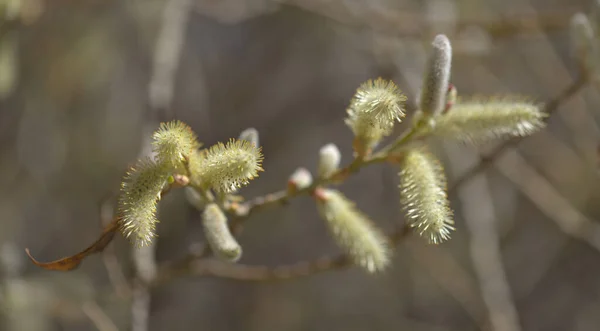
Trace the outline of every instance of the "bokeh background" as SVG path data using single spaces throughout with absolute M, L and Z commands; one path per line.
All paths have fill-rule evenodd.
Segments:
M 148 292 L 136 309 L 129 287 L 115 289 L 106 270 L 117 266 L 129 280 L 135 273 L 134 258 L 143 260 L 120 235 L 105 255 L 92 255 L 75 271 L 64 273 L 41 270 L 28 261 L 23 248 L 44 262 L 75 253 L 94 241 L 102 229 L 101 218 L 109 211 L 126 168 L 143 152 L 148 131 L 156 128 L 157 120 L 175 118 L 188 122 L 206 145 L 236 137 L 246 127 L 257 127 L 265 156 L 264 173 L 241 193 L 250 198 L 285 187 L 287 178 L 299 165 L 315 171 L 319 147 L 332 142 L 339 146 L 345 163 L 352 159 L 351 132 L 342 122 L 349 99 L 362 81 L 379 76 L 394 80 L 409 97 L 409 115 L 413 110 L 429 43 L 436 33 L 447 33 L 454 46 L 452 80 L 461 95 L 518 94 L 543 103 L 558 95 L 579 76 L 570 47 L 569 21 L 576 11 L 592 15 L 593 1 L 578 0 L 393 0 L 0 0 L 0 270 L 0 329 L 14 331 L 101 330 L 315 330 L 554 330 L 591 331 L 600 330 L 600 255 L 598 155 L 600 94 L 594 84 L 588 84 L 560 106 L 546 129 L 523 141 L 450 195 L 458 228 L 450 242 L 431 247 L 418 237 L 409 237 L 398 246 L 391 269 L 374 277 L 355 267 L 282 282 L 248 282 L 210 277 L 181 277 Z M 245 251 L 240 263 L 271 266 L 307 260 L 338 252 L 309 198 L 299 198 L 288 206 L 252 216 L 239 239 Z M 389 230 L 404 222 L 397 193 L 397 169 L 373 165 L 352 178 L 340 188 L 383 228 Z M 162 201 L 155 257 L 158 265 L 181 258 L 203 241 L 198 212 L 187 203 L 183 192 L 175 191 Z M 450 185 L 492 146 L 472 147 L 437 141 L 434 149 L 445 165 Z

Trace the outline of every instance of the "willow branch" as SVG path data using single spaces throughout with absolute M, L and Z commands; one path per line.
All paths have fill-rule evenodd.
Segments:
M 168 282 L 173 279 L 185 276 L 204 277 L 210 276 L 214 277 L 231 279 L 241 281 L 253 281 L 258 282 L 281 281 L 305 277 L 319 273 L 344 269 L 353 266 L 351 259 L 345 254 L 331 256 L 323 256 L 313 260 L 271 267 L 267 266 L 235 264 L 221 261 L 216 259 L 192 259 L 187 257 L 178 263 L 174 263 L 165 266 L 159 270 L 156 279 L 148 285 L 151 286 L 159 286 Z M 411 233 L 411 229 L 407 224 L 390 233 L 388 237 L 391 243 L 396 246 Z

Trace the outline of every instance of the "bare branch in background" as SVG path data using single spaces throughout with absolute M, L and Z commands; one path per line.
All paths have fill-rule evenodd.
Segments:
M 152 155 L 152 149 L 150 145 L 152 133 L 156 127 L 159 121 L 173 117 L 172 102 L 176 75 L 185 39 L 185 33 L 191 9 L 191 0 L 168 0 L 165 4 L 163 10 L 153 56 L 153 63 L 151 77 L 148 87 L 149 111 L 149 120 L 146 124 L 140 157 Z M 147 331 L 149 327 L 149 321 L 151 298 L 150 290 L 146 285 L 155 279 L 157 271 L 155 258 L 156 242 L 150 245 L 134 249 L 133 258 L 136 269 L 136 278 L 133 290 L 132 315 L 132 331 Z
M 462 207 L 461 211 L 469 234 L 470 255 L 488 313 L 489 321 L 493 330 L 501 331 L 521 331 L 517 310 L 512 297 L 510 286 L 507 281 L 505 268 L 503 264 L 497 222 L 490 187 L 486 177 L 478 176 L 460 187 L 457 193 Z M 467 155 L 456 149 L 455 145 L 445 144 L 444 148 L 449 156 L 452 172 L 459 173 L 471 163 L 477 162 L 473 155 Z
M 84 313 L 93 323 L 99 331 L 119 331 L 117 327 L 114 323 L 110 318 L 95 301 L 90 301 L 83 303 L 81 308 Z
M 499 171 L 505 176 L 549 218 L 555 222 L 561 230 L 577 239 L 584 241 L 600 252 L 600 225 L 583 214 L 577 209 L 550 184 L 547 180 L 531 167 L 523 157 L 515 149 L 510 149 L 497 161 L 495 167 Z

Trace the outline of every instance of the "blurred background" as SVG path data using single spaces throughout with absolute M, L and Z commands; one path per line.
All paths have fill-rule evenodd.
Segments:
M 315 171 L 320 147 L 331 142 L 339 145 L 345 164 L 352 159 L 351 132 L 343 122 L 346 107 L 356 88 L 368 78 L 392 78 L 408 96 L 411 116 L 429 44 L 436 33 L 448 34 L 454 49 L 452 80 L 461 95 L 521 95 L 544 104 L 569 88 L 579 75 L 570 45 L 569 20 L 577 12 L 593 15 L 594 1 L 574 0 L 368 0 L 0 0 L 0 330 L 16 331 L 97 330 L 346 330 L 551 330 L 594 331 L 600 329 L 600 247 L 598 157 L 600 101 L 597 84 L 586 84 L 559 105 L 547 128 L 508 150 L 479 174 L 450 192 L 457 230 L 449 242 L 433 247 L 414 235 L 399 245 L 389 270 L 373 277 L 357 267 L 280 282 L 249 282 L 211 277 L 180 277 L 153 289 L 137 289 L 127 281 L 141 268 L 181 259 L 203 242 L 198 212 L 188 204 L 182 191 L 171 192 L 161 203 L 159 237 L 152 250 L 137 252 L 119 235 L 104 254 L 91 256 L 75 271 L 64 273 L 44 270 L 29 263 L 23 249 L 27 247 L 42 262 L 76 253 L 94 241 L 102 230 L 102 219 L 110 215 L 123 173 L 144 151 L 148 134 L 162 120 L 176 118 L 188 123 L 207 146 L 236 136 L 246 127 L 257 127 L 265 157 L 263 174 L 240 193 L 249 198 L 284 188 L 289 175 L 299 166 Z M 252 216 L 239 239 L 245 251 L 240 263 L 273 266 L 339 253 L 310 199 L 301 197 L 288 206 Z M 397 191 L 397 168 L 373 165 L 352 178 L 340 188 L 386 231 L 404 222 Z M 434 149 L 445 165 L 450 185 L 494 146 L 472 147 L 437 141 Z

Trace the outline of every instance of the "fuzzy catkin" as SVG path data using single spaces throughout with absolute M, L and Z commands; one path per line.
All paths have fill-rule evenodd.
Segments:
M 162 165 L 160 165 L 148 158 L 139 161 L 135 166 L 130 169 L 123 182 L 119 199 L 118 207 L 122 233 L 125 237 L 130 239 L 138 246 L 145 246 L 151 243 L 155 236 L 155 227 L 158 222 L 156 217 L 157 203 L 160 198 L 160 194 L 167 180 L 167 172 Z
M 440 114 L 445 107 L 447 90 L 450 78 L 452 55 L 452 49 L 449 39 L 444 35 L 437 35 L 433 41 L 430 55 L 426 64 L 421 91 L 420 102 L 420 110 L 425 114 L 430 116 Z
M 525 101 L 503 98 L 505 99 L 474 100 L 459 101 L 445 114 L 436 120 L 436 125 L 432 133 L 439 136 L 476 143 L 485 142 L 494 138 L 502 138 L 529 135 L 543 127 L 546 115 L 541 111 L 539 106 Z
M 226 216 L 217 204 L 213 203 L 207 205 L 202 215 L 202 222 L 206 238 L 214 254 L 218 257 L 228 261 L 235 262 L 241 257 L 242 251 L 241 247 L 232 235 L 229 229 Z
M 156 155 L 157 163 L 164 164 L 173 168 L 179 168 L 184 160 L 197 150 L 202 145 L 198 142 L 195 134 L 187 124 L 177 120 L 161 124 L 159 128 L 153 135 L 153 148 Z
M 387 81 L 380 78 L 374 80 L 370 80 L 362 84 L 357 90 L 349 105 L 345 122 L 351 129 L 357 139 L 368 148 L 372 148 L 376 144 L 384 137 L 391 133 L 395 123 L 400 121 L 405 115 L 403 108 L 406 98 L 392 81 Z
M 355 205 L 340 192 L 336 190 L 320 188 L 315 193 L 319 213 L 326 222 L 333 237 L 339 246 L 350 256 L 354 263 L 362 267 L 371 273 L 379 271 L 385 268 L 389 263 L 389 257 L 390 253 L 387 239 L 364 214 L 357 209 Z
M 407 150 L 401 163 L 400 178 L 400 193 L 401 203 L 407 215 L 407 221 L 410 226 L 417 229 L 417 232 L 429 242 L 435 244 L 440 243 L 450 238 L 450 231 L 454 229 L 452 215 L 446 192 L 446 181 L 442 166 L 432 154 L 423 148 Z
M 222 192 L 232 192 L 249 183 L 249 181 L 258 176 L 258 172 L 263 171 L 261 166 L 263 158 L 259 147 L 248 141 L 244 140 L 235 140 L 231 139 L 227 144 L 219 143 L 209 148 L 205 153 L 198 170 L 199 181 L 206 186 Z

